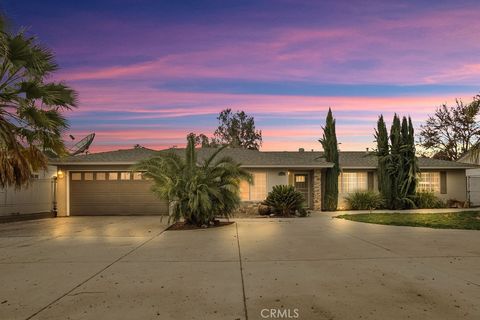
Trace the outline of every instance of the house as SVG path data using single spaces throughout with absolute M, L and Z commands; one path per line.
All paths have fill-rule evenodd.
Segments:
M 467 200 L 471 206 L 480 206 L 480 156 L 473 156 L 470 151 L 464 155 L 457 161 L 460 163 L 477 165 L 475 168 L 471 168 L 466 170 L 467 190 Z
M 59 216 L 78 215 L 130 215 L 165 214 L 169 211 L 167 201 L 157 199 L 150 191 L 151 181 L 145 179 L 140 172 L 132 172 L 130 167 L 138 161 L 152 156 L 158 153 L 171 151 L 183 156 L 185 149 L 172 149 L 157 151 L 141 147 L 136 148 L 69 157 L 52 163 L 57 166 L 57 208 Z M 333 166 L 323 158 L 323 153 L 300 150 L 295 152 L 272 152 L 227 148 L 222 151 L 222 155 L 231 157 L 252 173 L 254 182 L 251 186 L 245 182 L 241 184 L 240 195 L 243 202 L 259 202 L 263 200 L 274 185 L 287 184 L 291 185 L 304 194 L 310 209 L 322 210 L 322 200 L 325 189 L 324 178 L 325 170 Z M 439 197 L 446 200 L 451 199 L 466 201 L 467 197 L 465 171 L 473 165 L 428 158 L 419 158 L 420 176 L 419 190 L 434 192 Z M 351 192 L 363 190 L 378 190 L 378 182 L 376 170 L 377 160 L 375 156 L 364 151 L 358 152 L 340 152 L 340 164 L 342 172 L 339 177 L 339 208 L 345 208 L 345 196 Z M 204 159 L 216 150 L 211 148 L 199 148 L 198 153 L 198 160 Z

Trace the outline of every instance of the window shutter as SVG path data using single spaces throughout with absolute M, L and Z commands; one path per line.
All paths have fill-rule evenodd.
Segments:
M 368 189 L 369 191 L 373 191 L 374 189 L 374 172 L 368 172 Z
M 441 171 L 440 174 L 440 193 L 442 194 L 446 194 L 447 192 L 447 172 L 445 171 Z

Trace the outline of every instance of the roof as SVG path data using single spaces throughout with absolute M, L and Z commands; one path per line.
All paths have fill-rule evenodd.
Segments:
M 257 167 L 272 168 L 276 167 L 305 168 L 327 168 L 333 166 L 323 158 L 323 152 L 297 151 L 264 151 L 248 150 L 237 148 L 226 148 L 220 152 L 220 156 L 229 156 L 246 167 L 252 168 Z M 146 148 L 141 147 L 137 148 L 73 156 L 54 161 L 51 164 L 64 165 L 98 165 L 119 164 L 130 165 L 149 157 L 167 152 L 174 152 L 183 157 L 185 149 L 167 149 L 158 151 Z M 339 154 L 340 167 L 344 169 L 375 169 L 377 166 L 377 160 L 374 154 L 363 151 L 344 151 Z M 479 167 L 475 165 L 456 162 L 423 157 L 419 157 L 418 162 L 420 169 L 465 169 Z M 217 150 L 213 148 L 199 148 L 197 151 L 198 158 L 201 162 Z
M 339 157 L 340 166 L 345 169 L 366 168 L 371 169 L 375 169 L 377 166 L 377 160 L 376 156 L 372 153 L 368 153 L 364 151 L 347 151 L 343 152 L 340 152 Z M 465 169 L 477 167 L 474 165 L 450 161 L 437 159 L 425 157 L 418 157 L 418 165 L 420 169 Z

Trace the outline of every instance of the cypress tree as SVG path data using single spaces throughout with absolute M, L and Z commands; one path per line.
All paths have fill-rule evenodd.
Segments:
M 383 117 L 384 116 L 380 116 L 378 121 L 375 135 L 377 143 L 378 171 L 379 187 L 380 192 L 385 201 L 387 208 L 392 209 L 402 209 L 416 207 L 413 201 L 416 191 L 418 167 L 415 151 L 414 130 L 411 118 L 402 117 L 402 122 L 396 113 L 393 119 L 389 137 Z
M 380 193 L 385 202 L 387 208 L 391 208 L 391 181 L 387 170 L 389 158 L 389 145 L 387 128 L 382 114 L 380 116 L 377 122 L 377 128 L 375 131 L 375 139 L 377 143 L 377 159 L 378 163 L 377 167 L 378 183 Z
M 402 183 L 401 177 L 403 177 L 404 173 L 403 163 L 401 151 L 402 141 L 401 129 L 401 125 L 399 117 L 395 113 L 393 120 L 390 132 L 390 151 L 388 167 L 387 171 L 391 180 L 392 189 L 391 201 L 392 209 L 402 209 L 401 196 L 399 185 Z
M 339 160 L 338 145 L 336 136 L 335 121 L 333 117 L 330 107 L 326 119 L 326 124 L 323 128 L 323 137 L 318 141 L 322 144 L 325 160 L 334 164 L 333 168 L 328 168 L 325 173 L 325 185 L 324 204 L 323 206 L 325 210 L 334 211 L 337 209 L 338 201 L 338 177 L 340 172 L 339 165 Z

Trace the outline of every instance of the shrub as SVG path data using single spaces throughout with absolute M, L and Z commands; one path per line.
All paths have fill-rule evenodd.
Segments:
M 297 211 L 300 212 L 305 206 L 305 201 L 304 197 L 301 192 L 296 191 L 293 186 L 283 185 L 278 185 L 273 187 L 272 191 L 268 195 L 266 199 L 263 204 L 271 207 L 273 212 L 285 216 L 289 216 L 296 213 Z
M 241 180 L 251 181 L 251 175 L 243 169 L 231 158 L 218 156 L 225 147 L 217 149 L 204 161 L 197 161 L 197 154 L 194 137 L 189 135 L 184 159 L 174 152 L 161 153 L 151 158 L 140 161 L 134 166 L 134 170 L 145 171 L 144 175 L 153 180 L 152 191 L 160 197 L 169 201 L 170 209 L 169 221 L 176 222 L 183 218 L 185 223 L 200 226 L 207 226 L 214 222 L 216 216 L 222 216 L 228 218 L 240 204 L 239 185 Z
M 442 208 L 446 207 L 446 205 L 444 201 L 440 199 L 431 192 L 417 192 L 414 197 L 413 199 L 416 206 L 416 207 L 421 209 L 426 208 L 424 209 L 433 208 Z
M 352 210 L 372 210 L 382 208 L 384 205 L 384 201 L 380 194 L 375 192 L 369 191 L 364 192 L 355 192 L 348 195 L 345 199 L 349 208 Z

